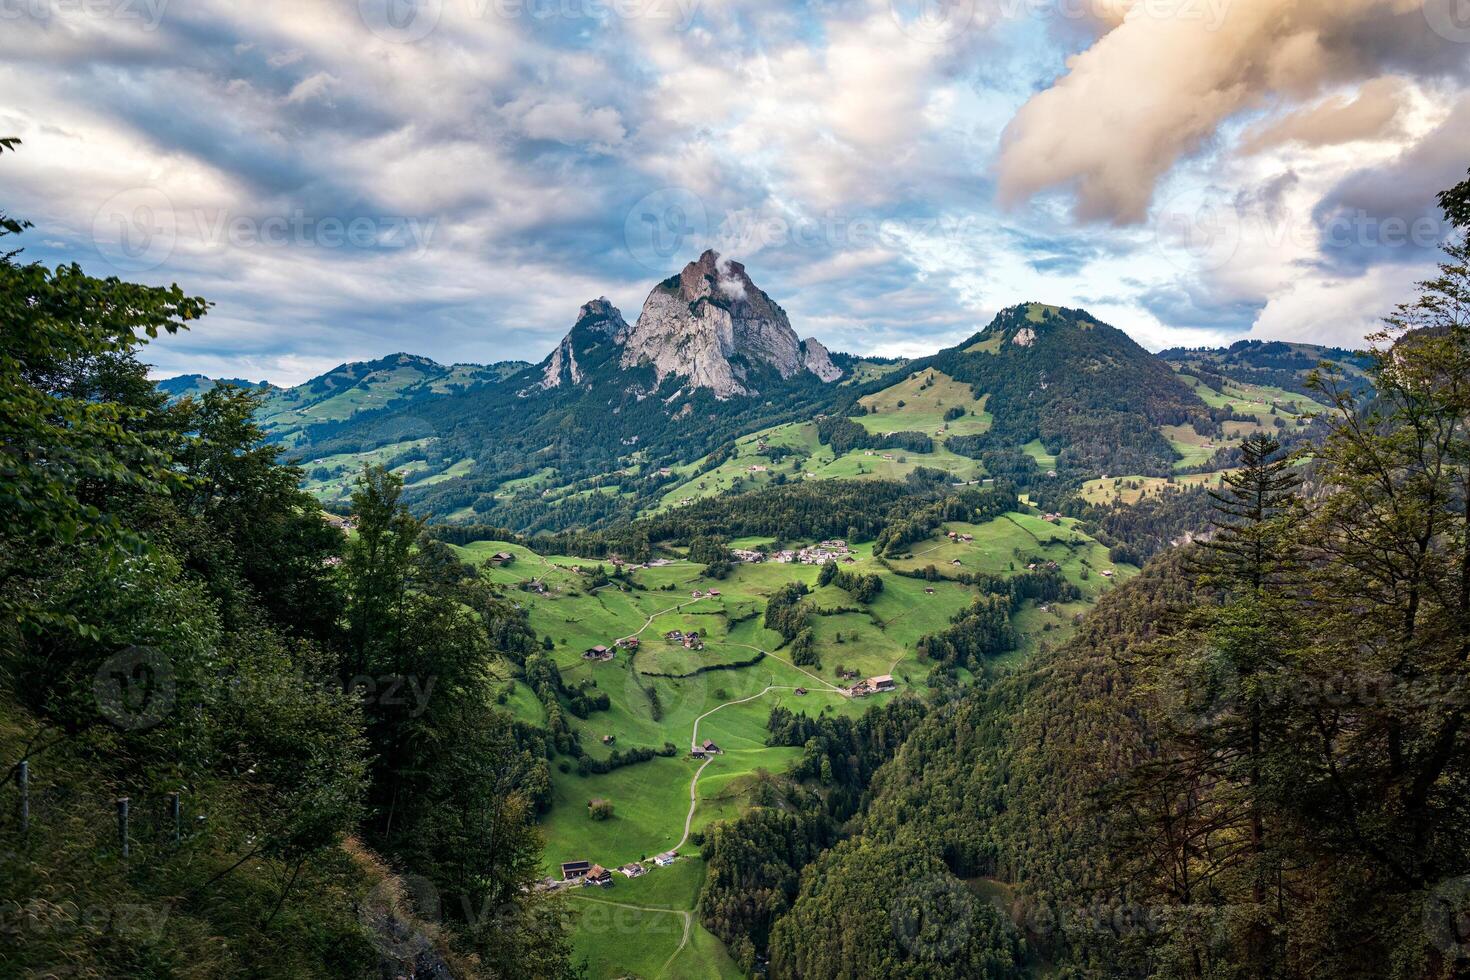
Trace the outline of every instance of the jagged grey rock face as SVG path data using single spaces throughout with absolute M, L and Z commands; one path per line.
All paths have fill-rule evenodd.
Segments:
M 544 369 L 542 379 L 538 387 L 544 390 L 559 387 L 564 383 L 580 384 L 582 376 L 571 344 L 571 340 L 569 336 L 562 340 L 551 356 Z
M 685 380 L 681 393 L 697 388 L 708 388 L 720 399 L 753 393 L 749 367 L 767 367 L 786 379 L 807 370 L 826 383 L 842 377 L 842 371 L 834 365 L 826 348 L 815 340 L 800 342 L 785 312 L 751 281 L 740 263 L 723 260 L 712 249 L 651 291 L 635 325 L 630 326 L 605 297 L 583 305 L 575 325 L 541 367 L 540 381 L 522 393 L 596 383 L 611 356 L 622 369 L 651 365 L 658 385 L 671 376 Z M 638 390 L 639 399 L 654 392 Z
M 838 380 L 843 376 L 843 371 L 832 362 L 827 348 L 814 338 L 809 338 L 801 344 L 804 367 L 822 381 L 828 383 Z
M 621 345 L 630 329 L 620 313 L 604 296 L 584 304 L 579 311 L 578 318 L 572 329 L 553 352 L 543 368 L 542 379 L 536 387 L 543 390 L 582 383 L 584 375 L 577 359 L 577 349 L 586 350 L 589 345 L 610 341 Z
M 738 354 L 748 361 L 770 367 L 786 379 L 809 367 L 802 346 L 784 311 L 751 281 L 741 264 L 723 259 L 710 249 L 677 276 L 654 287 L 627 338 L 622 366 L 651 365 L 659 382 L 672 375 L 688 379 L 690 386 L 711 389 L 719 399 L 750 393 L 745 367 L 731 358 Z M 815 362 L 835 372 L 824 349 Z

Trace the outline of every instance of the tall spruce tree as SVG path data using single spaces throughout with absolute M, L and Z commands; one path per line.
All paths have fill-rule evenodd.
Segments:
M 1301 568 L 1290 532 L 1290 519 L 1297 508 L 1301 478 L 1293 468 L 1291 458 L 1281 454 L 1280 444 L 1268 434 L 1254 433 L 1242 442 L 1240 468 L 1223 474 L 1221 490 L 1210 490 L 1215 534 L 1206 546 L 1214 575 L 1254 591 L 1280 584 L 1284 577 Z

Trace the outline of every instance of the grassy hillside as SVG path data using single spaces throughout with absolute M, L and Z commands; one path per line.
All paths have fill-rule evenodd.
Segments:
M 1022 644 L 1006 661 L 1071 636 L 1077 615 L 1137 569 L 1111 564 L 1104 549 L 1069 521 L 1054 525 L 1033 514 L 1011 513 L 981 525 L 949 523 L 893 560 L 875 559 L 871 544 L 855 544 L 845 571 L 880 575 L 883 590 L 865 605 L 834 585 L 818 588 L 818 566 L 780 563 L 737 564 L 725 578 L 709 578 L 707 566 L 676 556 L 594 587 L 596 560 L 535 553 L 517 544 L 486 539 L 455 547 L 462 559 L 481 564 L 501 552 L 514 556 L 507 564 L 482 564 L 484 576 L 510 590 L 525 609 L 536 636 L 545 639 L 565 686 L 605 692 L 610 707 L 570 721 L 589 757 L 605 760 L 615 751 L 674 744 L 678 752 L 599 774 L 582 775 L 565 756 L 552 769 L 552 805 L 542 820 L 548 875 L 564 860 L 582 859 L 614 867 L 678 847 L 683 857 L 671 868 L 655 868 L 635 881 L 616 874 L 612 889 L 575 889 L 575 903 L 597 909 L 579 924 L 575 948 L 589 958 L 593 976 L 737 976 L 718 941 L 682 914 L 691 911 L 703 869 L 694 836 L 716 821 L 732 819 L 750 808 L 768 774 L 781 774 L 801 753 L 801 749 L 765 746 L 766 722 L 772 708 L 857 717 L 879 703 L 929 691 L 931 666 L 916 653 L 920 638 L 943 630 L 980 592 L 956 579 L 961 572 L 1007 575 L 1053 560 L 1083 598 L 1043 609 L 1028 600 L 1014 616 Z M 808 585 L 816 664 L 798 666 L 779 635 L 763 627 L 768 597 L 793 581 Z M 503 701 L 523 722 L 545 725 L 547 709 L 505 663 Z M 842 669 L 897 678 L 899 691 L 858 700 L 844 696 Z M 636 653 L 619 648 L 609 663 L 587 662 L 584 650 L 633 635 L 641 642 Z M 688 756 L 695 737 L 714 740 L 725 752 L 705 764 Z M 670 630 L 701 632 L 705 649 L 694 651 L 664 638 Z M 595 798 L 614 805 L 610 819 L 592 820 L 587 804 Z M 897 574 L 918 572 L 931 563 L 937 566 L 933 581 Z M 734 549 L 769 545 L 769 538 L 730 541 Z M 947 532 L 973 535 L 972 542 L 952 542 Z M 656 692 L 660 710 L 655 719 L 648 691 Z
M 762 398 L 718 401 L 704 393 L 682 394 L 669 405 L 635 391 L 648 379 L 586 355 L 584 384 L 547 391 L 534 391 L 535 374 L 520 364 L 443 366 L 408 354 L 343 366 L 293 390 L 272 390 L 261 412 L 264 425 L 302 460 L 309 489 L 327 503 L 342 503 L 352 477 L 365 461 L 386 465 L 405 480 L 412 502 L 444 521 L 494 524 L 528 532 L 609 525 L 705 499 L 793 481 L 840 479 L 902 479 L 922 467 L 944 471 L 957 485 L 994 477 L 1014 482 L 1056 507 L 1080 485 L 1088 502 L 1102 502 L 1099 478 L 1136 482 L 1229 469 L 1234 445 L 1253 432 L 1268 431 L 1288 441 L 1306 434 L 1319 405 L 1308 394 L 1307 378 L 1318 362 L 1329 360 L 1354 380 L 1366 377 L 1357 355 L 1308 345 L 1243 343 L 1224 349 L 1166 351 L 1156 358 L 1119 331 L 1081 311 L 1030 302 L 1004 311 L 985 330 L 955 348 L 918 361 L 837 357 L 848 374 L 838 386 L 761 379 Z M 895 433 L 919 433 L 933 444 L 931 452 L 860 449 L 837 453 L 819 440 L 816 423 L 826 413 L 848 417 L 877 439 Z M 591 428 L 602 434 L 594 443 L 568 438 Z M 181 393 L 209 379 L 174 379 Z
M 647 513 L 655 513 L 701 499 L 800 480 L 902 479 L 923 466 L 951 473 L 954 482 L 969 482 L 983 478 L 985 469 L 977 461 L 948 451 L 943 445 L 947 437 L 988 425 L 988 417 L 983 416 L 983 402 L 966 401 L 978 414 L 950 425 L 950 432 L 934 436 L 935 452 L 856 450 L 841 454 L 819 442 L 816 422 L 790 423 L 757 432 L 739 439 L 725 459 L 712 455 L 688 465 L 669 468 L 673 478 Z M 932 410 L 920 403 L 912 408 L 892 406 L 879 414 L 855 417 L 857 421 L 873 432 L 910 431 L 931 421 Z

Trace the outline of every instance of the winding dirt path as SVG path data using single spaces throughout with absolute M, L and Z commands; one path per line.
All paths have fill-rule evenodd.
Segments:
M 571 894 L 571 898 L 591 903 L 640 911 L 676 915 L 681 918 L 683 926 L 681 942 L 666 960 L 655 977 L 664 975 L 674 960 L 688 945 L 692 933 L 693 917 L 691 911 L 637 905 L 592 898 L 581 894 Z
M 622 640 L 638 638 L 651 627 L 654 620 L 661 616 L 677 611 L 704 600 L 700 599 L 691 599 L 670 608 L 656 612 L 648 616 L 643 626 L 636 632 L 627 636 L 618 638 Z
M 726 707 L 759 699 L 774 690 L 797 690 L 791 685 L 769 685 L 757 694 L 725 702 L 698 716 L 693 723 L 691 737 L 691 749 L 698 746 L 698 735 L 699 725 L 704 719 Z M 690 790 L 690 806 L 685 820 L 683 836 L 673 849 L 678 850 L 686 844 L 691 833 L 692 821 L 697 810 L 698 801 L 697 788 L 699 779 L 704 771 L 714 760 L 716 756 L 708 756 L 696 771 L 691 781 Z M 836 694 L 843 697 L 848 695 L 840 689 L 828 684 L 831 689 L 820 693 Z

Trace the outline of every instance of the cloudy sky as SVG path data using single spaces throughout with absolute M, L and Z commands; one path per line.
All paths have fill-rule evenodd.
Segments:
M 1030 299 L 1087 308 L 1152 348 L 1265 336 L 1353 344 L 1431 267 L 1443 233 L 1432 197 L 1470 168 L 1470 7 L 1461 0 L 401 0 L 0 0 L 0 135 L 23 138 L 21 152 L 0 158 L 0 205 L 36 223 L 26 240 L 29 258 L 184 287 L 217 303 L 191 334 L 150 348 L 159 375 L 190 371 L 295 384 L 340 362 L 405 350 L 449 361 L 540 360 L 570 325 L 581 302 L 606 294 L 633 320 L 650 286 L 710 246 L 745 262 L 753 279 L 787 308 L 799 333 L 855 353 L 921 354 L 967 337 L 1000 308 Z

